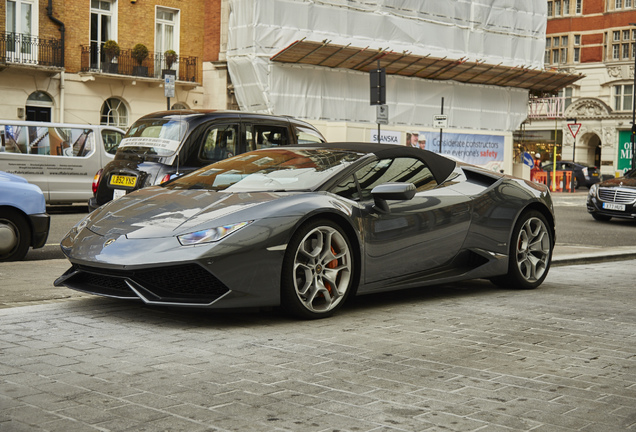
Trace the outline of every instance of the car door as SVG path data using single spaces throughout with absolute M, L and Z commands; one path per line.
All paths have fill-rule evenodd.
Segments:
M 291 136 L 288 123 L 273 121 L 245 121 L 244 124 L 245 129 L 246 151 L 250 151 L 265 148 L 275 147 L 293 144 L 295 144 Z
M 338 185 L 335 193 L 349 197 L 365 204 L 360 223 L 365 249 L 364 259 L 365 267 L 364 283 L 371 283 L 426 272 L 442 266 L 450 261 L 459 251 L 463 243 L 470 224 L 470 198 L 451 189 L 437 184 L 429 169 L 421 160 L 408 157 L 401 157 L 378 160 L 364 166 Z M 411 200 L 388 202 L 390 212 L 383 212 L 373 208 L 373 197 L 371 192 L 374 187 L 388 182 L 407 182 L 415 184 L 417 192 Z

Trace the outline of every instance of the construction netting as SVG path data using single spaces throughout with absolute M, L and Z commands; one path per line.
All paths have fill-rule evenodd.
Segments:
M 231 0 L 227 53 L 228 67 L 239 105 L 242 110 L 287 115 L 318 120 L 375 123 L 377 110 L 369 104 L 369 73 L 348 69 L 273 62 L 270 58 L 297 40 L 323 41 L 339 45 L 397 52 L 407 52 L 417 55 L 485 62 L 489 64 L 543 68 L 547 7 L 545 0 L 383 0 L 372 2 L 364 0 Z M 440 114 L 442 97 L 450 128 L 497 131 L 513 131 L 527 117 L 528 90 L 388 75 L 386 85 L 386 102 L 389 108 L 389 124 L 430 127 L 436 114 Z

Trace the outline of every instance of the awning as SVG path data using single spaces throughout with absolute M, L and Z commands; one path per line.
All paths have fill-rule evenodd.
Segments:
M 533 69 L 520 66 L 516 67 L 488 64 L 481 61 L 468 61 L 464 58 L 457 60 L 426 56 L 414 55 L 408 52 L 398 53 L 385 49 L 380 50 L 360 47 L 334 45 L 327 41 L 319 42 L 307 41 L 303 39 L 293 43 L 273 56 L 270 60 L 285 63 L 304 64 L 334 68 L 343 68 L 367 72 L 377 68 L 379 63 L 380 67 L 385 68 L 387 75 L 395 75 L 433 80 L 451 80 L 464 83 L 519 88 L 526 89 L 536 95 L 555 93 L 582 78 L 584 74 L 572 74 L 550 70 Z

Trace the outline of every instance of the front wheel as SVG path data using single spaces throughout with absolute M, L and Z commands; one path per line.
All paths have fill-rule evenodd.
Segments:
M 281 291 L 281 301 L 284 309 L 295 316 L 306 319 L 312 319 L 328 317 L 341 307 L 352 290 L 354 279 L 354 262 L 351 244 L 345 232 L 334 222 L 327 220 L 317 220 L 303 225 L 293 236 L 289 244 L 284 258 Z
M 508 274 L 492 279 L 493 283 L 500 286 L 521 289 L 533 289 L 539 286 L 546 278 L 550 267 L 553 248 L 552 230 L 550 229 L 546 219 L 542 214 L 536 211 L 530 211 L 520 217 L 512 233 L 510 249 Z
M 15 261 L 22 260 L 27 254 L 31 241 L 31 233 L 29 224 L 22 215 L 12 209 L 4 209 L 0 215 L 0 262 Z

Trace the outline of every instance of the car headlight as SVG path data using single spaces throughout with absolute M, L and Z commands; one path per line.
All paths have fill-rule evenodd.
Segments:
M 592 197 L 596 197 L 596 196 L 598 189 L 598 184 L 594 184 L 590 187 L 589 192 L 589 196 Z
M 73 240 L 74 240 L 77 236 L 87 225 L 89 221 L 89 216 L 91 215 L 88 215 L 81 220 L 74 226 L 70 229 L 66 236 Z
M 177 238 L 182 245 L 193 245 L 214 242 L 218 241 L 234 232 L 235 232 L 254 221 L 246 221 L 238 223 L 222 226 L 177 236 Z

